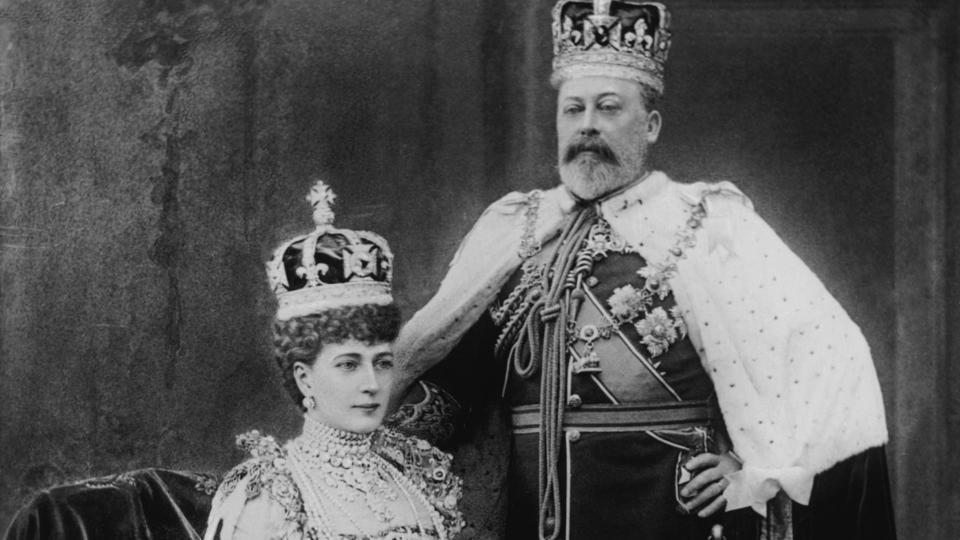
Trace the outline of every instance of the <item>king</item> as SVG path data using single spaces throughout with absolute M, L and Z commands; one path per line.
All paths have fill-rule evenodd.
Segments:
M 821 282 L 755 212 L 748 198 L 732 182 L 681 184 L 648 167 L 648 150 L 658 139 L 663 120 L 657 106 L 670 44 L 670 15 L 663 4 L 626 0 L 589 2 L 560 0 L 553 9 L 553 85 L 558 91 L 556 123 L 560 185 L 550 190 L 508 194 L 486 210 L 464 241 L 434 297 L 403 327 L 396 351 L 408 381 L 445 359 L 471 357 L 474 367 L 499 363 L 503 405 L 509 408 L 512 443 L 507 530 L 509 538 L 677 540 L 787 538 L 802 540 L 894 538 L 884 453 L 887 434 L 882 397 L 869 348 L 860 330 Z

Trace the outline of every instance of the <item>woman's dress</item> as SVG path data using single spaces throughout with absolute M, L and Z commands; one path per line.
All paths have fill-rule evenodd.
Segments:
M 237 437 L 238 446 L 253 457 L 227 473 L 215 496 L 205 538 L 209 540 L 271 539 L 286 540 L 440 540 L 452 538 L 464 527 L 458 504 L 461 493 L 461 480 L 450 472 L 451 456 L 420 439 L 406 436 L 386 428 L 364 435 L 337 430 L 308 420 L 300 436 L 281 446 L 273 438 L 254 431 Z M 400 507 L 407 519 L 395 515 Z

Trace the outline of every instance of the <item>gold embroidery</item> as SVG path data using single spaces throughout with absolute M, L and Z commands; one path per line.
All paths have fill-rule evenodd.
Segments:
M 539 190 L 533 190 L 526 196 L 524 212 L 524 228 L 518 253 L 522 261 L 530 258 L 539 253 L 542 247 L 540 241 L 536 239 L 535 232 L 540 202 L 542 198 L 542 192 Z

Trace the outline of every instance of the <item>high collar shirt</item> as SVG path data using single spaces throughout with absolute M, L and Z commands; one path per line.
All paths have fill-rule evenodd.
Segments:
M 725 495 L 728 510 L 750 507 L 765 515 L 766 503 L 781 490 L 797 503 L 808 504 L 814 476 L 846 458 L 887 441 L 883 400 L 869 348 L 860 330 L 820 281 L 753 210 L 750 201 L 730 182 L 679 184 L 657 170 L 627 189 L 594 203 L 599 213 L 646 261 L 667 275 L 691 338 L 712 381 L 733 448 L 744 467 L 729 476 Z M 478 319 L 523 260 L 522 253 L 555 237 L 579 206 L 564 187 L 529 194 L 511 193 L 488 208 L 463 242 L 435 296 L 404 327 L 395 347 L 406 377 L 414 377 L 446 356 L 467 330 Z

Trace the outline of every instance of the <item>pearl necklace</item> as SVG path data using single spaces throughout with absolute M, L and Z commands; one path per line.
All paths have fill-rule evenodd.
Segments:
M 335 500 L 342 500 L 352 503 L 362 498 L 365 504 L 382 523 L 390 523 L 395 517 L 389 509 L 389 503 L 398 499 L 398 493 L 389 485 L 389 477 L 381 471 L 371 450 L 372 434 L 361 434 L 340 430 L 317 422 L 307 417 L 302 435 L 294 441 L 293 447 L 313 484 L 333 492 Z
M 428 511 L 441 540 L 446 538 L 441 516 L 422 492 L 407 478 L 381 457 L 371 450 L 373 434 L 362 434 L 336 429 L 306 416 L 302 435 L 288 445 L 288 461 L 296 483 L 300 486 L 305 508 L 319 533 L 325 538 L 335 538 L 329 518 L 331 507 L 344 516 L 361 536 L 371 536 L 340 501 L 355 502 L 362 497 L 366 506 L 380 522 L 389 523 L 396 517 L 387 505 L 399 497 L 392 484 L 399 488 L 415 520 L 420 534 L 425 532 L 413 497 L 414 492 Z

